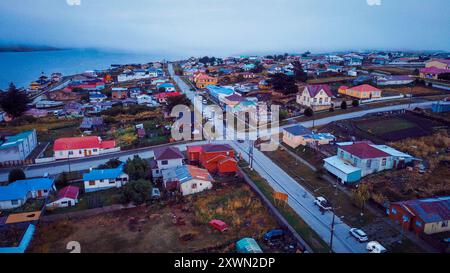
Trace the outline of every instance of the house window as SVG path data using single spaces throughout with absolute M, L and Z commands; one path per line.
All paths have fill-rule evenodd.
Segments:
M 93 152 L 97 152 L 98 150 L 97 149 L 93 149 Z
M 387 159 L 385 158 L 383 158 L 382 161 L 382 166 L 386 166 Z
M 397 212 L 396 208 L 392 208 L 391 210 L 392 214 L 397 214 Z
M 89 181 L 89 186 L 95 186 L 95 181 Z
M 63 156 L 63 152 L 61 150 L 59 153 L 60 156 Z
M 110 182 L 109 180 L 109 184 L 114 184 L 115 182 L 115 180 L 111 180 Z
M 196 189 L 197 188 L 197 184 L 195 183 L 192 184 L 192 189 Z
M 80 149 L 79 152 L 80 156 L 82 153 L 82 151 Z
M 17 200 L 11 200 L 11 204 L 14 205 L 18 205 L 19 203 L 19 201 Z
M 368 159 L 366 162 L 366 167 L 369 168 L 371 167 L 371 159 Z
M 448 221 L 444 221 L 441 223 L 441 227 L 443 228 L 448 227 Z
M 69 151 L 68 153 L 69 155 L 73 155 L 73 151 Z
M 160 162 L 162 163 L 160 164 L 164 165 L 168 165 L 168 161 L 166 160 L 164 160 Z
M 344 152 L 342 150 L 340 153 L 341 158 L 345 157 L 344 156 Z

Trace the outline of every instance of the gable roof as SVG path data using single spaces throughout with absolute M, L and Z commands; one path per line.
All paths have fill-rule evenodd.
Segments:
M 309 93 L 310 97 L 314 97 L 322 90 L 330 97 L 334 96 L 333 95 L 329 86 L 330 85 L 321 84 L 323 85 L 309 85 L 305 86 L 303 90 L 305 90 L 306 89 Z
M 55 180 L 48 178 L 36 178 L 30 179 L 20 180 L 13 182 L 6 186 L 0 186 L 0 201 L 5 201 L 23 199 L 27 196 L 28 192 L 32 191 L 41 190 L 48 190 L 52 188 Z
M 387 157 L 390 155 L 389 154 L 370 145 L 369 143 L 365 142 L 358 142 L 348 145 L 343 145 L 339 148 L 361 159 L 367 159 L 374 158 Z
M 78 198 L 79 191 L 79 187 L 70 185 L 71 186 L 67 186 L 59 190 L 57 194 L 57 200 L 65 198 L 76 199 Z
M 283 129 L 294 136 L 298 136 L 312 134 L 312 131 L 301 125 L 296 125 L 286 128 Z
M 231 151 L 234 151 L 232 147 L 228 144 L 206 144 L 201 147 L 203 147 L 203 151 L 208 153 L 211 152 Z
M 214 180 L 207 170 L 190 165 L 184 165 L 178 166 L 173 168 L 162 170 L 163 179 L 165 182 L 170 181 L 177 181 L 181 183 L 185 183 L 194 179 L 213 182 Z
M 450 220 L 450 196 L 445 196 L 443 197 L 430 198 L 413 200 L 398 202 L 393 203 L 404 207 L 414 215 L 418 217 L 422 220 L 427 223 L 446 221 Z
M 107 169 L 100 169 L 93 170 L 88 173 L 83 174 L 83 181 L 95 180 L 108 179 L 114 179 L 120 176 L 123 172 L 124 163 L 120 164 L 117 168 Z
M 54 151 L 69 150 L 85 149 L 96 148 L 101 148 L 106 149 L 115 147 L 115 140 L 107 141 L 103 141 L 100 137 L 94 136 L 83 136 L 81 137 L 61 138 L 56 140 L 54 143 Z
M 355 86 L 348 89 L 354 91 L 359 92 L 366 92 L 381 91 L 381 90 L 368 84 L 362 84 L 364 85 Z
M 161 147 L 163 148 L 158 148 L 154 149 L 154 152 L 155 160 L 161 160 L 180 159 L 184 159 L 184 157 L 183 155 L 177 147 Z

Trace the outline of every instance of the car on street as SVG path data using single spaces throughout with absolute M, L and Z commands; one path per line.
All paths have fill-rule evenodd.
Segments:
M 325 211 L 332 210 L 331 204 L 323 197 L 319 196 L 320 197 L 316 197 L 315 201 L 314 199 L 314 204 L 320 208 L 320 209 Z
M 206 99 L 203 99 L 202 102 L 204 105 L 207 105 L 208 103 Z
M 368 237 L 366 233 L 360 229 L 356 228 L 352 228 L 349 230 L 349 234 L 355 238 L 360 242 L 364 242 L 368 241 Z
M 370 241 L 372 242 L 367 243 L 366 249 L 371 253 L 383 253 L 387 252 L 386 248 L 382 246 L 379 242 L 375 241 Z

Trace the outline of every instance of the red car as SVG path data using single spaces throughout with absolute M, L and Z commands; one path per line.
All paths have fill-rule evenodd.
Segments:
M 228 228 L 227 224 L 220 220 L 214 219 L 209 222 L 209 225 L 218 230 L 221 232 L 223 232 L 227 230 Z

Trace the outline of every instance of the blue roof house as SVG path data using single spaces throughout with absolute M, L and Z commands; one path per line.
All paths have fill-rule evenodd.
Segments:
M 233 89 L 228 88 L 220 86 L 214 85 L 209 85 L 205 88 L 209 91 L 208 92 L 212 98 L 216 103 L 221 103 L 225 97 L 229 96 L 235 93 Z
M 175 86 L 171 83 L 162 83 L 157 86 L 158 90 L 162 88 L 164 89 L 164 92 L 174 92 L 176 91 Z
M 25 204 L 28 199 L 33 198 L 46 198 L 51 191 L 55 190 L 54 185 L 54 180 L 49 178 L 35 178 L 33 179 L 19 180 L 11 183 L 6 186 L 0 186 L 0 209 L 12 209 L 17 208 Z
M 13 136 L 6 137 L 6 140 L 0 144 L 0 163 L 15 161 L 25 160 L 29 155 L 37 146 L 37 139 L 36 130 L 32 130 L 30 131 L 26 131 Z
M 119 188 L 126 184 L 129 180 L 129 176 L 124 171 L 124 165 L 123 163 L 116 168 L 108 169 L 100 169 L 92 170 L 88 173 L 84 174 L 83 177 L 85 192 L 91 192 L 108 189 L 115 188 Z

